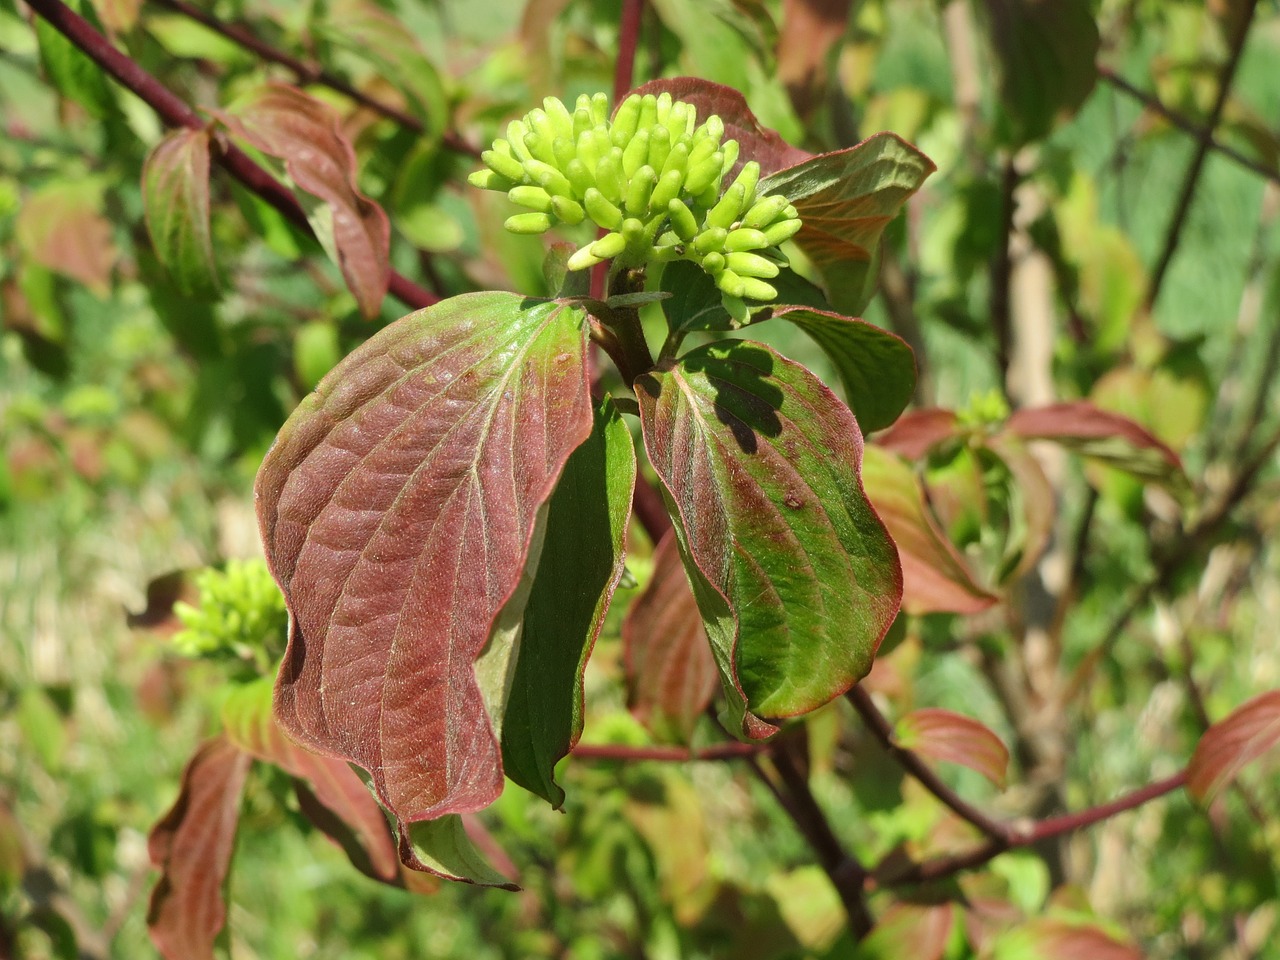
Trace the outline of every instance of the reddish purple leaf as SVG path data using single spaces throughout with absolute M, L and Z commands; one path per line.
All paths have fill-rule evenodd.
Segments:
M 396 847 L 385 816 L 365 784 L 345 761 L 310 752 L 289 739 L 271 713 L 272 688 L 269 679 L 238 688 L 224 704 L 223 719 L 227 738 L 235 745 L 258 759 L 271 763 L 307 783 L 317 801 L 354 831 L 375 878 L 387 882 L 393 882 L 401 873 Z
M 753 159 L 759 163 L 763 175 L 803 162 L 815 155 L 787 143 L 776 131 L 762 126 L 739 91 L 730 87 L 693 77 L 678 77 L 651 81 L 632 91 L 638 95 L 668 93 L 675 99 L 692 104 L 696 109 L 700 123 L 713 113 L 719 116 L 725 123 L 725 139 L 736 139 L 740 146 L 739 165 Z
M 172 809 L 152 828 L 148 846 L 151 863 L 163 872 L 152 892 L 147 919 L 151 939 L 165 960 L 212 960 L 215 939 L 225 923 L 226 907 L 222 892 L 233 849 L 243 785 L 253 759 L 221 735 L 200 745 L 184 771 L 180 793 Z
M 390 273 L 389 260 L 390 225 L 385 211 L 357 188 L 356 161 L 352 144 L 341 128 L 340 119 L 330 107 L 291 86 L 272 82 L 261 88 L 230 112 L 218 111 L 217 116 L 236 134 L 262 152 L 284 160 L 288 175 L 299 188 L 325 202 L 327 216 L 311 215 L 310 219 L 322 244 L 327 244 L 364 316 L 374 318 L 387 291 Z
M 938 708 L 923 708 L 912 712 L 899 719 L 896 726 L 896 736 L 900 745 L 931 759 L 959 764 L 977 771 L 998 787 L 1004 788 L 1010 753 L 998 736 L 979 721 L 958 713 Z
M 1137 423 L 1127 417 L 1098 408 L 1088 401 L 1074 401 L 1037 408 L 1019 410 L 1010 417 L 1005 426 L 1007 432 L 1025 439 L 1045 439 L 1055 441 L 1082 454 L 1098 458 L 1143 477 L 1162 479 L 1181 471 L 1181 462 L 1175 452 Z
M 958 435 L 956 414 L 950 410 L 931 408 L 911 411 L 902 415 L 891 427 L 876 435 L 875 442 L 877 446 L 893 452 L 909 460 L 920 460 L 933 446 Z
M 144 165 L 142 177 L 145 221 L 158 257 L 172 275 L 180 288 L 191 294 L 201 293 L 217 287 L 218 281 L 210 227 L 209 165 L 209 130 L 182 128 L 169 134 L 150 152 Z
M 940 960 L 948 943 L 954 921 L 954 907 L 948 903 L 928 905 L 902 902 L 894 904 L 879 920 L 869 936 L 859 944 L 857 956 L 866 960 Z
M 1280 690 L 1271 690 L 1251 699 L 1220 721 L 1212 725 L 1201 737 L 1188 767 L 1187 789 L 1198 801 L 1207 802 L 1232 782 L 1244 766 L 1263 755 L 1280 743 Z
M 996 940 L 991 955 L 999 960 L 1142 960 L 1144 954 L 1134 947 L 1119 941 L 1096 925 L 1072 923 L 1058 919 L 1042 918 L 1033 920 L 1004 934 Z
M 622 627 L 630 710 L 657 737 L 687 744 L 697 721 L 713 698 L 717 685 L 716 666 L 695 599 L 683 567 L 675 537 L 668 532 L 654 553 L 654 574 L 644 593 L 630 608 Z
M 949 612 L 968 614 L 980 612 L 997 602 L 997 598 L 977 582 L 962 557 L 940 529 L 926 506 L 918 480 L 909 467 L 895 456 L 874 445 L 868 445 L 864 451 L 862 478 L 867 494 L 897 547 L 903 573 L 903 609 L 910 613 Z
M 401 319 L 367 341 L 338 365 L 288 419 L 262 465 L 255 489 L 261 531 L 272 570 L 286 597 L 291 615 L 290 640 L 276 688 L 276 715 L 289 734 L 318 752 L 352 761 L 370 772 L 379 796 L 402 824 L 484 808 L 503 787 L 499 736 L 518 629 L 540 545 L 546 503 L 570 454 L 589 434 L 593 420 L 585 362 L 587 326 L 582 310 L 501 292 L 462 295 Z

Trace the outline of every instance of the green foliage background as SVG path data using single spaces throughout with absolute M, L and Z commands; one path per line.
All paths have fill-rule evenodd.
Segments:
M 154 577 L 258 554 L 248 486 L 286 413 L 342 354 L 403 311 L 390 299 L 370 326 L 318 244 L 215 172 L 213 238 L 223 285 L 218 297 L 184 296 L 156 260 L 143 229 L 140 168 L 162 129 L 144 104 L 110 84 L 13 0 L 0 0 L 0 918 L 0 956 L 146 956 L 147 830 L 172 801 L 184 759 L 212 725 L 223 680 L 254 667 L 252 652 L 192 663 L 177 656 L 169 623 L 128 628 Z M 991 324 L 990 265 L 1003 242 L 1001 165 L 1014 147 L 1028 187 L 1014 222 L 1051 277 L 1053 395 L 1094 400 L 1133 416 L 1181 453 L 1196 497 L 1221 488 L 1225 470 L 1280 420 L 1271 387 L 1280 350 L 1280 188 L 1218 152 L 1210 153 L 1152 318 L 1139 309 L 1196 141 L 1101 80 L 1073 116 L 1055 116 L 1053 71 L 1002 103 L 994 51 L 969 5 L 909 0 L 860 1 L 798 110 L 775 51 L 795 25 L 777 0 L 653 0 L 643 23 L 636 80 L 685 72 L 739 88 L 764 123 L 808 150 L 832 149 L 886 128 L 919 145 L 940 170 L 888 236 L 886 259 L 911 289 L 907 319 L 877 297 L 865 315 L 921 345 L 922 402 L 963 409 L 1006 385 Z M 759 957 L 854 957 L 838 901 L 796 830 L 759 785 L 734 764 L 626 764 L 569 760 L 564 815 L 512 785 L 483 820 L 521 871 L 520 895 L 447 885 L 427 899 L 366 881 L 301 816 L 282 776 L 251 779 L 231 885 L 230 946 L 234 957 Z M 420 135 L 316 85 L 308 91 L 339 108 L 359 154 L 362 188 L 392 215 L 394 266 L 448 294 L 486 287 L 543 293 L 541 239 L 504 234 L 505 200 L 464 187 L 472 162 L 443 143 L 446 128 L 478 144 L 546 94 L 571 98 L 613 86 L 617 3 L 390 0 L 377 5 L 233 0 L 213 9 L 421 118 Z M 1181 768 L 1201 732 L 1185 678 L 1192 676 L 1211 720 L 1280 681 L 1274 460 L 1230 524 L 1156 590 L 1057 722 L 1065 727 L 1056 796 L 1025 783 L 1022 756 L 1003 795 L 966 771 L 946 773 L 965 794 L 1005 814 L 1090 805 Z M 1053 910 L 1097 913 L 1155 957 L 1280 957 L 1280 797 L 1273 763 L 1260 765 L 1206 814 L 1180 793 L 1076 836 L 1046 865 L 1031 853 L 1007 854 L 964 888 L 1006 898 L 1032 916 Z M 1072 459 L 1062 464 L 1061 536 L 1093 520 L 1079 596 L 1061 632 L 1064 663 L 1078 665 L 1156 563 L 1182 506 L 1126 475 Z M 940 806 L 887 762 L 842 701 L 806 720 L 813 787 L 847 845 L 870 861 L 902 842 L 928 847 L 945 829 Z M 1103 39 L 1099 61 L 1197 123 L 1210 111 L 1227 45 L 1221 20 L 1246 4 L 1101 0 L 1087 5 Z M 1015 658 L 1006 621 L 916 617 L 889 663 L 894 707 L 945 706 L 978 717 L 1014 744 L 1027 717 L 1007 710 L 990 678 Z M 267 78 L 294 79 L 167 6 L 100 2 L 91 6 L 134 58 L 201 107 L 223 105 Z M 1273 171 L 1280 155 L 1280 10 L 1260 5 L 1217 137 Z M 648 734 L 626 713 L 616 612 L 588 672 L 587 743 L 648 743 Z M 1088 45 L 1068 30 L 1033 35 L 1029 56 L 1088 72 Z M 988 555 L 999 517 L 986 514 L 949 530 L 973 558 Z M 956 56 L 947 24 L 957 8 L 970 18 L 975 59 Z M 781 345 L 831 381 L 823 356 L 799 335 L 777 332 Z M 379 16 L 395 17 L 406 29 L 367 41 Z M 629 569 L 644 582 L 650 547 L 639 541 Z M 977 102 L 964 101 L 965 84 L 976 69 Z M 957 934 L 947 956 L 974 955 Z

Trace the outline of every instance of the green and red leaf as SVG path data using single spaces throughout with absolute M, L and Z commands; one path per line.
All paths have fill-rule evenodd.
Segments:
M 934 708 L 922 708 L 907 714 L 897 721 L 895 733 L 899 745 L 931 759 L 959 764 L 977 771 L 997 787 L 1004 787 L 1009 759 L 1009 750 L 996 734 L 977 720 L 949 710 Z
M 953 411 L 939 408 L 916 409 L 904 414 L 889 428 L 875 438 L 876 445 L 910 460 L 918 460 L 924 457 L 932 447 L 958 435 L 957 417 Z
M 954 908 L 950 903 L 934 904 L 916 904 L 903 902 L 893 905 L 880 919 L 870 934 L 858 946 L 856 956 L 861 960 L 941 960 L 949 940 L 954 922 Z
M 550 502 L 545 536 L 532 591 L 525 612 L 515 673 L 507 704 L 502 743 L 504 769 L 508 777 L 560 808 L 565 794 L 554 779 L 554 765 L 576 745 L 583 729 L 583 673 L 624 568 L 624 546 L 636 474 L 635 452 L 631 434 L 610 400 L 605 400 L 597 410 L 592 435 L 570 455 Z
M 864 495 L 859 478 L 863 438 L 849 409 L 810 372 L 758 343 L 730 341 L 706 345 L 636 383 L 645 446 L 667 496 L 679 542 L 735 722 L 752 739 L 767 736 L 776 729 L 761 718 L 792 716 L 811 711 L 847 690 L 869 671 L 876 649 L 899 609 L 902 577 L 891 541 Z
M 152 893 L 147 918 L 150 938 L 165 960 L 213 960 L 215 940 L 225 924 L 227 907 L 222 893 L 233 850 L 243 786 L 253 759 L 221 735 L 200 745 L 183 772 L 180 793 L 173 806 L 151 831 L 148 847 L 151 862 L 162 874 Z
M 1223 719 L 1212 725 L 1201 737 L 1188 767 L 1187 789 L 1198 801 L 1207 802 L 1232 782 L 1245 766 L 1274 748 L 1280 741 L 1280 690 L 1271 690 L 1251 699 Z
M 390 273 L 389 257 L 390 225 L 384 209 L 360 191 L 357 184 L 355 152 L 333 109 L 294 87 L 270 82 L 230 110 L 216 113 L 232 132 L 262 152 L 285 161 L 286 172 L 297 187 L 323 202 L 323 206 L 310 211 L 309 218 L 318 238 L 340 269 L 364 316 L 375 317 L 388 288 Z
M 169 134 L 150 152 L 144 165 L 142 178 L 145 222 L 157 255 L 182 290 L 189 294 L 207 293 L 219 286 L 210 228 L 209 157 L 209 130 L 182 128 Z
M 1024 439 L 1047 439 L 1086 456 L 1095 458 L 1141 477 L 1162 480 L 1181 473 L 1182 467 L 1178 454 L 1136 422 L 1122 415 L 1101 409 L 1087 401 L 1074 401 L 1016 411 L 1008 420 L 1004 430 Z
M 586 369 L 586 316 L 576 307 L 499 292 L 459 296 L 396 321 L 344 359 L 290 417 L 264 461 L 255 488 L 260 526 L 270 566 L 289 603 L 291 637 L 276 688 L 276 716 L 289 734 L 316 751 L 354 762 L 369 771 L 381 800 L 402 824 L 484 808 L 500 794 L 502 722 L 522 619 L 543 538 L 548 501 L 569 455 L 591 434 L 592 413 Z
M 632 605 L 622 626 L 629 709 L 659 739 L 688 743 L 699 717 L 711 702 L 717 687 L 716 665 L 692 590 L 684 569 L 675 536 L 667 534 L 654 552 L 654 572 L 643 594 Z
M 995 960 L 1142 960 L 1143 953 L 1131 945 L 1119 941 L 1097 925 L 1076 923 L 1054 918 L 1038 918 L 1007 932 L 995 940 L 990 956 Z

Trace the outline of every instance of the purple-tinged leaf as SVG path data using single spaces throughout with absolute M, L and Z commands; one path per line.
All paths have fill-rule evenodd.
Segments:
M 977 720 L 948 710 L 933 708 L 924 708 L 910 712 L 898 720 L 895 731 L 898 744 L 930 759 L 959 764 L 979 772 L 996 786 L 1001 788 L 1005 785 L 1009 758 L 1009 751 L 997 735 Z
M 210 228 L 209 159 L 209 130 L 182 128 L 169 134 L 150 152 L 144 165 L 142 178 L 145 221 L 157 255 L 182 290 L 189 294 L 207 293 L 219 286 Z
M 1072 923 L 1057 918 L 1038 918 L 1007 932 L 995 940 L 990 955 L 993 960 L 1143 960 L 1142 952 L 1130 945 L 1121 942 L 1096 925 Z
M 496 869 L 477 848 L 467 829 L 464 817 L 456 814 L 450 814 L 433 820 L 413 822 L 402 827 L 399 850 L 401 861 L 410 868 L 448 879 L 484 886 L 491 886 L 514 891 L 520 888 Z
M 876 445 L 910 460 L 918 460 L 924 457 L 933 446 L 958 435 L 957 418 L 953 411 L 935 408 L 910 411 L 903 415 L 888 429 L 875 438 Z
M 789 144 L 774 130 L 762 126 L 739 91 L 733 88 L 695 77 L 678 77 L 651 81 L 632 91 L 639 95 L 669 93 L 673 99 L 690 103 L 696 108 L 699 124 L 714 112 L 725 124 L 724 138 L 737 140 L 740 146 L 739 165 L 751 159 L 758 162 L 764 175 L 805 161 L 814 155 Z
M 1271 690 L 1253 698 L 1213 725 L 1203 734 L 1189 763 L 1187 788 L 1190 794 L 1201 802 L 1209 802 L 1220 791 L 1232 782 L 1244 766 L 1271 750 L 1280 742 L 1280 690 Z
M 863 493 L 858 473 L 862 457 L 862 436 L 849 409 L 810 372 L 764 346 L 744 341 L 725 341 L 694 350 L 669 367 L 636 380 L 645 445 L 668 499 L 682 553 L 713 649 L 734 722 L 750 738 L 766 737 L 776 729 L 760 718 L 793 716 L 811 711 L 847 690 L 869 671 L 876 649 L 897 613 L 901 596 L 901 574 L 893 546 Z
M 654 573 L 643 594 L 633 603 L 622 626 L 629 708 L 638 720 L 660 740 L 688 743 L 698 719 L 711 702 L 717 687 L 716 663 L 673 534 L 664 536 L 654 554 Z
M 861 960 L 941 960 L 950 937 L 954 919 L 954 907 L 948 903 L 929 905 L 906 903 L 896 903 L 881 917 L 872 931 L 858 946 L 857 957 Z
M 266 154 L 283 160 L 290 179 L 302 190 L 322 201 L 324 206 L 311 211 L 309 217 L 316 234 L 340 269 L 364 316 L 376 317 L 389 283 L 390 224 L 384 209 L 360 191 L 356 181 L 356 158 L 350 141 L 342 130 L 338 115 L 328 106 L 292 86 L 271 82 L 237 105 L 232 112 L 220 111 L 216 114 L 232 132 Z
M 915 388 L 916 370 L 913 351 L 902 339 L 870 323 L 827 311 L 801 306 L 783 305 L 761 314 L 754 322 L 767 318 L 786 320 L 805 332 L 821 347 L 835 366 L 844 387 L 848 403 L 864 433 L 878 430 L 891 424 L 902 412 L 910 401 Z
M 400 873 L 396 847 L 385 816 L 365 784 L 345 761 L 308 751 L 288 738 L 272 715 L 272 685 L 270 677 L 235 689 L 224 704 L 222 714 L 226 736 L 236 746 L 260 760 L 276 765 L 292 776 L 305 781 L 316 800 L 354 831 L 375 878 L 387 882 L 393 882 Z
M 833 308 L 850 316 L 859 314 L 874 294 L 876 253 L 883 230 L 936 167 L 922 152 L 893 134 L 881 132 L 846 150 L 822 154 L 775 172 L 760 181 L 759 194 L 781 194 L 791 199 L 804 225 L 794 240 L 822 275 Z
M 1174 451 L 1136 422 L 1122 415 L 1103 410 L 1086 401 L 1074 401 L 1037 408 L 1019 410 L 1010 417 L 1005 426 L 1006 431 L 1024 439 L 1044 439 L 1054 441 L 1083 455 L 1093 457 L 1141 477 L 1163 480 L 1181 473 L 1181 462 Z
M 555 765 L 578 742 L 584 723 L 583 673 L 623 570 L 625 540 L 636 473 L 635 449 L 630 431 L 608 399 L 597 409 L 592 434 L 569 458 L 551 499 L 542 551 L 525 614 L 514 678 L 507 703 L 502 744 L 505 775 L 560 808 L 565 794 L 553 777 Z
M 259 472 L 254 493 L 268 561 L 289 603 L 291 639 L 276 687 L 276 715 L 289 734 L 318 752 L 352 761 L 369 771 L 380 798 L 402 824 L 484 808 L 502 791 L 501 724 L 518 630 L 542 539 L 547 503 L 569 454 L 591 433 L 592 413 L 585 361 L 586 315 L 577 307 L 504 293 L 462 295 L 402 318 L 367 341 L 338 365 L 286 422 Z
M 960 554 L 940 529 L 925 503 L 918 479 L 909 467 L 895 456 L 875 445 L 868 445 L 863 453 L 862 478 L 867 494 L 897 547 L 903 574 L 903 608 L 910 613 L 949 612 L 967 614 L 980 612 L 997 602 L 997 598 L 978 583 Z
M 147 919 L 150 936 L 159 953 L 168 960 L 213 960 L 215 939 L 225 924 L 226 912 L 223 890 L 233 849 L 242 791 L 252 758 L 221 735 L 200 745 L 184 771 L 179 796 L 171 810 L 152 828 L 148 844 L 150 860 L 162 873 L 152 892 Z

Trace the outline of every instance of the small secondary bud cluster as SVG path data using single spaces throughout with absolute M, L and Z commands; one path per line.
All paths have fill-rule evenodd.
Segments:
M 487 168 L 471 174 L 469 182 L 478 187 L 506 192 L 514 203 L 531 211 L 509 217 L 504 226 L 515 233 L 542 233 L 558 223 L 577 224 L 587 219 L 609 232 L 576 250 L 567 267 L 578 271 L 610 258 L 626 266 L 655 260 L 688 259 L 702 266 L 727 297 L 771 301 L 778 293 L 766 280 L 776 276 L 786 261 L 777 246 L 801 229 L 796 210 L 783 196 L 758 196 L 759 164 L 748 161 L 728 187 L 723 182 L 738 159 L 738 142 L 724 139 L 724 122 L 713 114 L 698 126 L 695 107 L 665 94 L 627 97 L 610 121 L 606 95 L 579 96 L 573 111 L 551 96 L 522 119 L 509 124 L 506 135 L 481 155 Z

